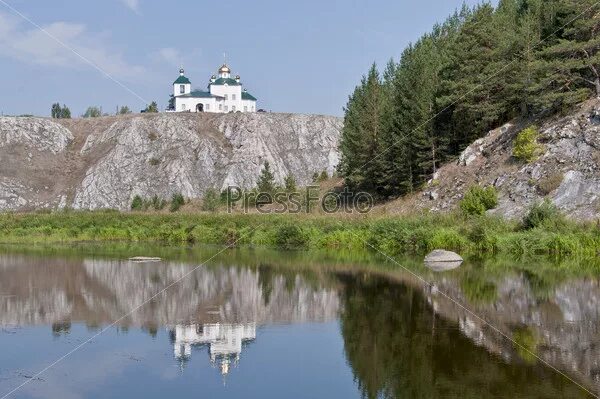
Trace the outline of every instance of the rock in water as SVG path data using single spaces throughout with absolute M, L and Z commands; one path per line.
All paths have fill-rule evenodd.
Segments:
M 130 261 L 138 263 L 155 262 L 159 262 L 163 260 L 159 257 L 153 257 L 139 256 L 135 256 L 137 257 L 133 257 L 129 258 Z
M 437 249 L 433 251 L 426 256 L 424 260 L 426 266 L 434 271 L 445 271 L 454 269 L 459 267 L 463 263 L 463 258 L 459 255 L 453 252 L 444 250 Z

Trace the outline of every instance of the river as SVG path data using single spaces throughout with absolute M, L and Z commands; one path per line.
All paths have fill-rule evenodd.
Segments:
M 600 283 L 594 276 L 559 277 L 502 267 L 506 260 L 491 262 L 467 261 L 461 268 L 440 274 L 429 271 L 415 258 L 400 262 L 433 284 L 426 284 L 415 276 L 381 260 L 328 254 L 287 252 L 254 249 L 184 248 L 137 246 L 82 245 L 58 248 L 0 248 L 0 398 L 112 398 L 116 397 L 331 398 L 588 398 L 600 392 Z M 138 255 L 162 256 L 166 261 L 134 263 L 127 258 Z

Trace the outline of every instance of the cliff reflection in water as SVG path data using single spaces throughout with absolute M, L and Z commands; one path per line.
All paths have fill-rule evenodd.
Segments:
M 36 258 L 2 255 L 0 259 L 0 292 L 5 295 L 0 302 L 0 324 L 7 325 L 53 324 L 65 321 L 84 322 L 93 327 L 113 322 L 151 298 L 167 286 L 180 279 L 181 281 L 126 318 L 121 325 L 127 327 L 153 328 L 196 322 L 255 323 L 259 324 L 319 321 L 329 321 L 337 318 L 339 306 L 338 292 L 318 282 L 308 281 L 297 273 L 275 274 L 270 267 L 245 268 L 236 265 L 201 267 L 188 276 L 194 265 L 172 262 L 168 263 L 138 264 L 125 261 L 88 259 L 79 261 L 59 258 Z
M 243 344 L 255 340 L 257 324 L 335 321 L 338 315 L 339 299 L 336 291 L 308 281 L 296 273 L 276 274 L 268 265 L 253 269 L 234 266 L 213 267 L 199 268 L 165 293 L 152 300 L 146 305 L 126 318 L 120 327 L 141 327 L 153 334 L 161 327 L 167 328 L 173 345 L 175 358 L 183 365 L 192 357 L 192 347 L 208 346 L 211 363 L 219 368 L 222 374 L 227 374 L 231 365 L 238 364 Z M 125 261 L 44 259 L 5 255 L 0 257 L 0 293 L 11 292 L 0 303 L 0 325 L 28 325 L 43 324 L 52 325 L 53 334 L 68 333 L 72 323 L 83 322 L 91 327 L 102 326 L 120 318 L 167 286 L 183 277 L 193 269 L 193 265 L 181 263 L 157 264 L 142 264 Z

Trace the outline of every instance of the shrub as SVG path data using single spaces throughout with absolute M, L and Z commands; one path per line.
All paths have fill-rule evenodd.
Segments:
M 495 208 L 497 206 L 498 202 L 496 189 L 492 186 L 488 186 L 484 188 L 476 185 L 469 188 L 460 204 L 459 203 L 460 208 L 465 215 L 483 215 L 487 210 Z
M 537 127 L 531 126 L 519 132 L 515 140 L 513 148 L 513 157 L 524 162 L 531 162 L 541 155 L 543 148 L 538 142 L 539 134 Z
M 221 244 L 223 243 L 221 235 L 216 226 L 210 226 L 201 224 L 196 226 L 190 231 L 189 235 L 190 241 L 199 243 L 208 244 Z
M 290 224 L 286 224 L 278 228 L 276 232 L 275 242 L 278 247 L 284 249 L 295 249 L 305 247 L 308 241 L 307 237 L 304 235 L 302 231 L 298 226 Z
M 91 107 L 88 107 L 84 114 L 83 113 L 82 117 L 87 118 L 99 117 L 102 116 L 102 109 L 99 107 L 93 106 L 89 106 Z
M 206 191 L 203 197 L 202 206 L 201 210 L 209 212 L 214 212 L 217 210 L 220 203 L 220 196 L 217 190 L 211 188 Z
M 240 188 L 234 187 L 229 187 L 220 193 L 219 200 L 222 205 L 226 205 L 230 207 L 234 205 L 242 199 L 242 192 Z
M 550 234 L 544 244 L 550 254 L 562 256 L 567 255 L 571 255 L 582 251 L 579 241 L 578 237 L 572 234 Z
M 323 182 L 329 179 L 329 178 L 328 174 L 326 170 L 323 170 L 320 174 L 318 180 L 320 181 L 318 182 Z
M 185 199 L 181 193 L 175 193 L 177 194 L 173 194 L 171 201 L 170 210 L 171 212 L 175 212 L 179 210 L 185 203 Z
M 564 178 L 563 173 L 554 173 L 554 174 L 547 176 L 543 178 L 538 181 L 536 186 L 539 192 L 544 196 L 549 194 L 558 188 L 561 184 Z
M 138 195 L 135 195 L 133 199 L 131 205 L 131 210 L 137 211 L 141 211 L 142 210 L 144 206 L 144 202 L 142 198 Z
M 548 226 L 552 225 L 557 226 L 564 222 L 564 218 L 556 206 L 546 199 L 545 201 L 534 205 L 523 219 L 522 226 L 525 229 L 531 229 L 543 226 Z
M 159 161 L 161 160 L 156 158 L 152 158 L 149 160 L 149 164 L 153 166 L 155 166 L 159 165 L 161 161 Z
M 167 201 L 161 198 L 160 198 L 156 195 L 155 194 L 151 201 L 152 205 L 155 210 L 161 210 L 165 208 Z
M 456 230 L 449 228 L 437 228 L 432 231 L 431 235 L 428 240 L 428 250 L 432 250 L 438 248 L 443 248 L 449 250 L 461 251 L 469 247 L 469 243 L 467 239 L 460 234 Z
M 496 252 L 498 245 L 498 239 L 494 231 L 487 226 L 483 224 L 475 224 L 467 233 L 468 239 L 474 244 L 479 251 L 486 252 Z
M 296 181 L 293 175 L 289 175 L 285 177 L 284 182 L 285 191 L 288 193 L 292 193 L 296 192 L 297 188 L 297 186 Z
M 237 246 L 241 238 L 240 232 L 234 227 L 229 227 L 224 230 L 223 235 L 223 240 L 228 247 L 233 247 Z

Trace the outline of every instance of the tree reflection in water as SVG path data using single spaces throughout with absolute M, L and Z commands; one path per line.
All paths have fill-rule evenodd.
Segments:
M 341 328 L 344 340 L 346 355 L 362 394 L 366 398 L 486 398 L 490 397 L 523 398 L 561 397 L 570 398 L 588 397 L 580 388 L 546 367 L 525 362 L 509 364 L 500 357 L 491 354 L 464 336 L 456 325 L 434 315 L 424 295 L 413 288 L 373 276 L 360 277 L 346 276 L 342 302 Z

